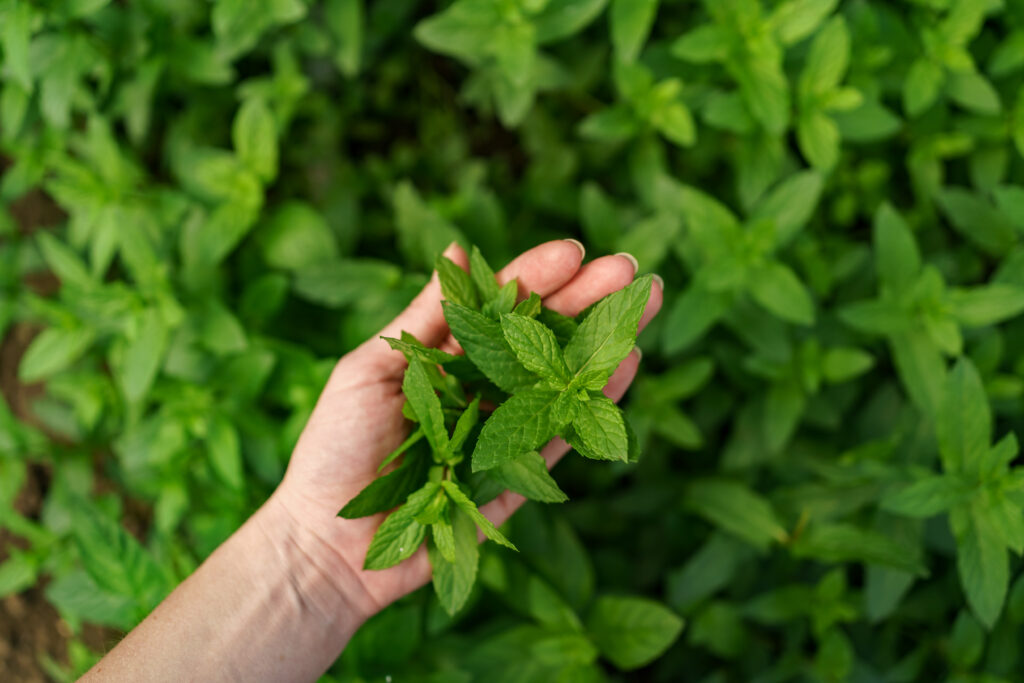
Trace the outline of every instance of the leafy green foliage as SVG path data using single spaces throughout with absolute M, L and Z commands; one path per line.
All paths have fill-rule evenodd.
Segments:
M 388 342 L 421 370 L 408 386 L 410 436 L 343 514 L 400 516 L 372 563 L 386 565 L 425 541 L 436 590 L 417 593 L 369 622 L 325 680 L 608 680 L 612 667 L 644 666 L 637 679 L 1020 680 L 1024 536 L 1017 440 L 1024 418 L 1024 11 L 1022 0 L 455 0 L 312 0 L 36 3 L 0 0 L 0 322 L 4 397 L 23 396 L 13 413 L 0 401 L 0 525 L 20 541 L 0 567 L 0 594 L 43 581 L 47 598 L 77 634 L 87 622 L 128 629 L 239 525 L 271 492 L 338 356 L 377 333 L 419 291 L 448 243 L 475 244 L 468 274 L 442 261 L 446 319 L 465 356 L 427 348 L 409 334 Z M 513 282 L 497 282 L 490 267 L 547 238 L 581 237 L 591 258 L 625 250 L 666 281 L 663 310 L 639 341 L 645 353 L 622 419 L 599 394 L 606 375 L 629 352 L 644 279 L 590 321 L 557 315 Z M 480 507 L 506 487 L 552 506 L 529 503 L 500 531 L 520 552 L 477 542 L 477 522 L 441 488 L 416 514 L 407 501 L 447 468 L 456 491 Z M 42 513 L 26 518 L 13 505 L 25 481 L 46 472 Z M 587 458 L 568 457 L 552 477 L 537 450 L 556 432 Z M 94 658 L 77 640 L 58 679 L 73 680 Z M 630 605 L 663 598 L 688 624 L 681 641 L 669 616 Z M 16 369 L 8 354 L 34 334 Z M 636 616 L 636 639 L 616 628 Z M 10 392 L 13 377 L 40 387 Z

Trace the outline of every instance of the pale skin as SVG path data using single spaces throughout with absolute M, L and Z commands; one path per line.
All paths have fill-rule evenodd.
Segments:
M 430 581 L 430 567 L 424 547 L 400 565 L 379 572 L 361 569 L 370 540 L 385 514 L 348 521 L 336 513 L 377 475 L 378 464 L 408 435 L 409 426 L 402 416 L 404 357 L 376 336 L 339 360 L 294 451 L 283 482 L 261 508 L 88 673 L 82 681 L 315 681 L 337 658 L 360 625 L 384 607 Z M 573 241 L 560 240 L 539 245 L 516 258 L 497 274 L 501 284 L 517 277 L 521 297 L 535 290 L 549 307 L 569 316 L 633 281 L 635 262 L 622 255 L 602 257 L 582 266 L 583 250 Z M 428 345 L 459 352 L 442 315 L 440 288 L 436 274 L 409 306 L 380 333 L 395 338 L 404 329 Z M 637 372 L 640 355 L 636 350 L 622 362 L 604 390 L 615 401 L 623 395 Z M 481 509 L 496 524 L 502 524 L 525 500 L 516 493 L 506 492 Z M 644 327 L 662 307 L 662 286 L 657 278 L 639 326 Z M 570 449 L 561 439 L 555 439 L 541 451 L 550 468 Z M 444 253 L 466 270 L 469 262 L 463 249 L 453 245 Z

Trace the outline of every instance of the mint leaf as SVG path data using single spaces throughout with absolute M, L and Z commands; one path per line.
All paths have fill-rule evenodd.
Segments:
M 530 318 L 536 317 L 542 309 L 542 303 L 538 294 L 534 292 L 524 300 L 515 306 L 513 313 Z
M 518 296 L 518 284 L 516 279 L 508 282 L 500 288 L 496 296 L 490 301 L 485 304 L 482 309 L 483 313 L 487 316 L 496 319 L 500 318 L 500 315 L 512 312 L 516 305 L 516 300 Z
M 452 435 L 450 447 L 451 452 L 458 453 L 462 448 L 472 429 L 476 426 L 479 416 L 479 409 L 480 397 L 476 396 L 473 400 L 458 418 Z
M 882 507 L 888 511 L 910 517 L 926 518 L 945 511 L 958 504 L 967 500 L 972 494 L 972 487 L 958 477 L 951 475 L 932 475 L 919 480 L 900 490 L 887 495 L 883 498 Z
M 579 410 L 572 422 L 573 429 L 577 437 L 586 448 L 580 453 L 589 458 L 608 460 L 628 461 L 629 452 L 627 435 L 622 413 L 612 400 L 602 396 L 593 396 L 588 400 L 579 402 Z
M 409 496 L 404 504 L 385 519 L 376 532 L 370 544 L 364 563 L 364 569 L 371 570 L 385 569 L 398 564 L 412 555 L 423 541 L 426 534 L 426 527 L 415 520 L 433 501 L 440 491 L 440 484 L 436 482 L 429 482 Z
M 685 500 L 687 507 L 722 529 L 760 549 L 764 549 L 774 542 L 785 542 L 789 534 L 779 521 L 770 502 L 741 483 L 717 479 L 706 479 L 692 482 L 686 491 Z
M 569 498 L 559 487 L 549 472 L 544 458 L 535 450 L 521 454 L 495 468 L 488 470 L 490 476 L 507 488 L 533 500 L 550 503 L 564 502 Z
M 648 664 L 662 654 L 678 637 L 683 627 L 683 620 L 668 608 L 649 599 L 636 597 L 602 596 L 595 601 L 586 619 L 586 631 L 601 653 L 621 670 L 628 671 Z
M 435 266 L 439 277 L 443 295 L 448 300 L 475 310 L 480 308 L 480 302 L 475 288 L 468 273 L 445 256 L 439 256 Z
M 424 437 L 424 432 L 422 427 L 417 427 L 403 442 L 384 459 L 378 467 L 377 472 L 381 472 L 385 467 L 396 459 Z
M 601 389 L 612 373 L 635 346 L 639 321 L 649 297 L 652 281 L 651 276 L 647 275 L 601 300 L 580 324 L 565 348 L 565 360 L 574 377 L 573 385 L 593 389 Z
M 881 283 L 895 293 L 901 294 L 909 289 L 917 278 L 921 268 L 921 259 L 914 236 L 900 214 L 889 203 L 883 203 L 876 212 L 873 225 L 873 243 L 875 250 L 876 268 Z
M 569 370 L 562 356 L 562 351 L 553 333 L 541 323 L 529 317 L 514 313 L 501 316 L 501 325 L 505 338 L 522 365 L 527 369 L 548 380 L 552 385 L 560 388 L 568 385 L 570 378 Z
M 472 468 L 474 472 L 493 468 L 525 452 L 534 451 L 556 435 L 560 428 L 553 416 L 553 407 L 561 396 L 560 392 L 542 388 L 524 390 L 512 396 L 495 410 L 484 424 L 472 456 Z
M 428 543 L 428 554 L 433 570 L 432 582 L 440 603 L 448 614 L 453 615 L 463 606 L 471 593 L 476 579 L 479 561 L 479 550 L 476 527 L 471 518 L 457 507 L 451 511 L 451 523 L 454 561 L 449 563 L 435 543 Z
M 445 315 L 452 333 L 474 365 L 494 384 L 507 393 L 514 393 L 520 389 L 531 386 L 536 383 L 538 378 L 523 367 L 505 341 L 500 324 L 478 312 L 450 301 L 443 303 Z
M 977 472 L 982 460 L 988 452 L 991 443 L 992 419 L 987 396 L 979 376 L 971 361 L 961 358 L 947 377 L 936 423 L 936 433 L 944 467 L 947 472 Z
M 455 552 L 455 541 L 452 524 L 444 517 L 431 524 L 431 539 L 437 550 L 446 562 L 452 563 L 456 561 Z
M 410 362 L 405 374 L 402 387 L 404 393 L 413 412 L 416 416 L 433 451 L 442 456 L 450 452 L 450 446 L 441 403 L 431 384 L 426 368 L 421 361 L 415 360 Z
M 492 302 L 499 294 L 500 289 L 497 282 L 495 274 L 477 247 L 473 245 L 470 255 L 470 277 L 476 289 L 479 300 L 485 304 Z
M 1008 589 L 1009 579 L 1009 564 L 1005 546 L 997 531 L 985 516 L 973 510 L 967 516 L 967 523 L 962 531 L 956 535 L 958 573 L 967 601 L 975 615 L 990 630 L 1000 615 Z
M 338 514 L 342 518 L 353 519 L 363 517 L 390 510 L 404 501 L 423 484 L 432 461 L 423 454 L 411 454 L 398 468 L 388 474 L 378 478 L 372 482 L 344 506 Z
M 461 489 L 457 484 L 446 479 L 440 483 L 451 500 L 476 523 L 487 538 L 513 550 L 517 550 L 515 546 L 494 526 L 492 522 L 479 511 L 476 505 Z

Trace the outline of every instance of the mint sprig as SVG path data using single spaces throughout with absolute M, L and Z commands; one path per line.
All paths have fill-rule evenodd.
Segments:
M 520 288 L 514 280 L 501 285 L 478 249 L 471 250 L 469 273 L 443 256 L 437 260 L 445 318 L 465 357 L 426 347 L 408 333 L 387 342 L 409 360 L 401 388 L 407 400 L 402 413 L 416 424 L 409 438 L 386 459 L 382 469 L 402 457 L 401 465 L 368 485 L 339 514 L 350 519 L 393 509 L 373 538 L 363 567 L 382 570 L 402 562 L 426 541 L 433 570 L 433 584 L 443 607 L 452 614 L 460 609 L 474 587 L 479 559 L 476 531 L 515 551 L 515 547 L 480 511 L 477 503 L 487 501 L 487 489 L 506 488 L 543 503 L 568 500 L 548 471 L 539 449 L 556 436 L 564 437 L 580 454 L 590 459 L 628 461 L 632 444 L 622 411 L 600 391 L 634 346 L 639 322 L 651 289 L 651 276 L 645 276 L 587 309 L 576 320 L 545 308 L 536 292 L 517 303 Z M 495 406 L 488 415 L 481 412 L 482 397 Z

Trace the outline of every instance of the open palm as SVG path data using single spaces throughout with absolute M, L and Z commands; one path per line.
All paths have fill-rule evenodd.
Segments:
M 361 569 L 369 544 L 385 513 L 353 520 L 336 517 L 339 510 L 377 476 L 378 465 L 408 435 L 409 427 L 402 415 L 402 381 L 406 363 L 404 356 L 376 336 L 339 360 L 294 451 L 286 476 L 275 496 L 304 529 L 335 552 L 351 575 L 337 577 L 337 586 L 345 593 L 362 588 L 364 595 L 352 597 L 353 604 L 372 613 L 426 583 L 431 574 L 424 547 L 402 564 L 380 572 Z M 621 255 L 602 257 L 582 266 L 583 252 L 574 242 L 562 240 L 545 243 L 522 254 L 497 274 L 500 284 L 517 278 L 521 299 L 531 292 L 539 293 L 547 307 L 572 317 L 594 302 L 630 283 L 636 273 L 633 259 Z M 442 314 L 440 283 L 435 275 L 413 302 L 381 332 L 382 336 L 397 337 L 406 330 L 428 346 L 459 352 Z M 636 374 L 640 356 L 636 351 L 624 360 L 605 387 L 605 394 L 618 401 Z M 481 509 L 496 524 L 502 524 L 525 500 L 514 492 L 506 492 Z M 641 330 L 660 309 L 663 291 L 656 281 L 639 326 Z M 550 469 L 570 448 L 556 438 L 541 451 Z M 466 253 L 454 244 L 444 255 L 468 270 Z

